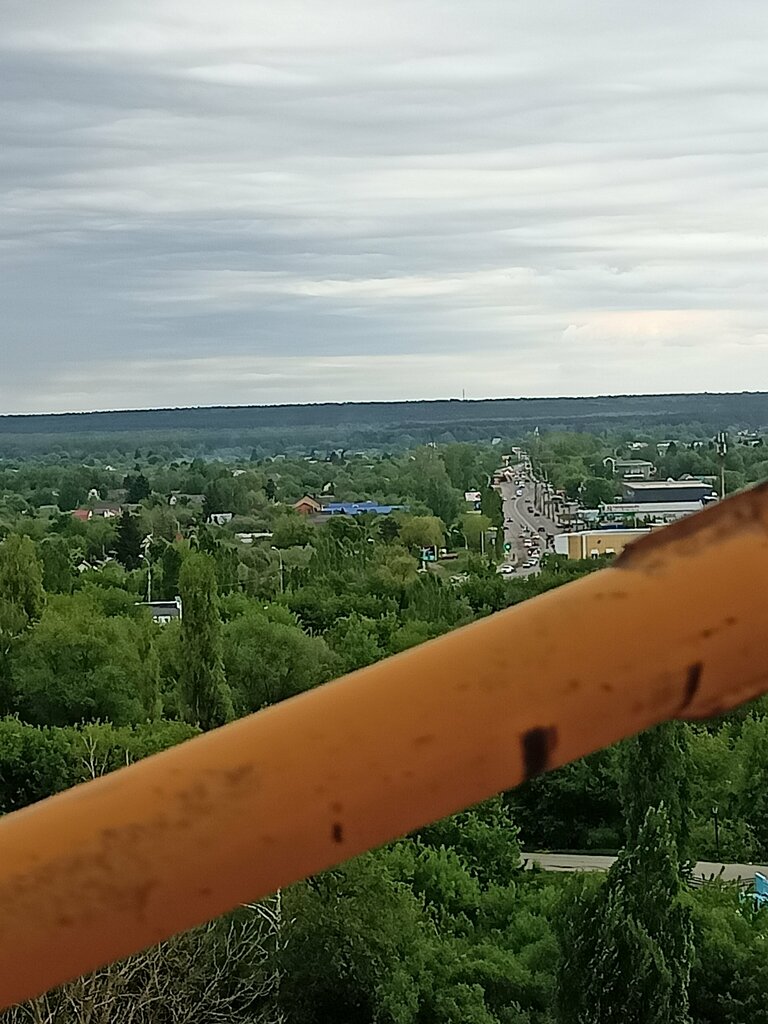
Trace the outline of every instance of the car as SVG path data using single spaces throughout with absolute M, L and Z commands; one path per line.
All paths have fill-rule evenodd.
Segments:
M 498 573 L 502 575 L 510 575 L 516 573 L 516 568 L 511 565 L 501 565 L 497 570 Z
M 535 512 L 533 506 L 529 506 L 531 505 L 527 506 L 527 510 L 529 514 L 535 514 Z
M 543 526 L 539 526 L 538 528 L 538 532 L 542 534 L 546 532 L 544 527 Z
M 522 565 L 522 568 L 532 568 L 536 565 L 535 561 L 528 559 L 530 560 L 526 560 Z

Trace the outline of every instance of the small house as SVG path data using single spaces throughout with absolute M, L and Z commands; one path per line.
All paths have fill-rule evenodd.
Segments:
M 293 504 L 293 508 L 301 515 L 306 516 L 318 514 L 322 511 L 322 505 L 315 499 L 309 495 L 305 495 Z

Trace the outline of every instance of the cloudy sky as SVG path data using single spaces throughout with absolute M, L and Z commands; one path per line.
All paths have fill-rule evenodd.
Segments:
M 643 0 L 322 0 L 2 0 L 0 47 L 0 412 L 361 399 L 586 394 L 625 392 L 768 389 L 768 8 L 759 0 Z

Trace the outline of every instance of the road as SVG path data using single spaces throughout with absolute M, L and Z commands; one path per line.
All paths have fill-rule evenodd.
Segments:
M 556 872 L 607 871 L 615 860 L 615 857 L 568 854 L 523 853 L 522 855 L 528 869 L 537 863 L 543 870 Z M 712 862 L 697 862 L 693 871 L 693 878 L 708 879 L 721 873 L 725 880 L 742 880 L 751 882 L 757 872 L 768 876 L 768 866 L 747 864 L 723 864 Z
M 541 549 L 545 551 L 545 539 L 547 535 L 553 535 L 560 532 L 560 528 L 550 519 L 540 514 L 540 510 L 534 506 L 534 487 L 531 481 L 522 485 L 523 491 L 521 496 L 517 497 L 518 487 L 512 483 L 501 483 L 500 490 L 504 505 L 505 531 L 505 542 L 511 543 L 511 549 L 504 562 L 516 565 L 518 577 L 539 572 L 538 562 L 535 567 L 528 569 L 521 568 L 528 556 L 522 537 L 524 529 L 530 531 L 530 535 L 541 540 Z M 545 534 L 538 533 L 541 526 L 544 526 Z M 528 512 L 528 507 L 534 507 L 533 513 Z

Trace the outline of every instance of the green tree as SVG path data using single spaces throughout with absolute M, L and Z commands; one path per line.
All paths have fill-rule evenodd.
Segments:
M 467 546 L 473 550 L 478 551 L 482 549 L 486 549 L 485 541 L 482 539 L 492 525 L 491 521 L 486 515 L 475 513 L 465 513 L 461 518 L 462 530 Z
M 144 474 L 140 472 L 137 474 L 130 474 L 124 478 L 123 485 L 126 490 L 126 500 L 132 504 L 137 504 L 145 499 L 149 496 L 151 491 L 149 483 Z
M 489 519 L 491 524 L 503 530 L 504 521 L 503 506 L 503 501 L 499 492 L 491 487 L 484 487 L 481 492 L 481 501 L 480 510 L 481 514 Z
M 633 845 L 637 840 L 649 808 L 664 803 L 665 811 L 680 857 L 685 858 L 689 852 L 691 794 L 690 789 L 691 764 L 688 743 L 688 725 L 680 722 L 667 722 L 625 741 L 620 748 L 620 791 L 628 845 Z
M 400 527 L 396 519 L 391 514 L 380 518 L 377 524 L 379 534 L 384 542 L 390 544 L 395 542 L 399 537 L 400 531 Z
M 465 492 L 471 488 L 476 481 L 476 464 L 477 450 L 475 446 L 468 444 L 453 444 L 445 447 L 442 452 L 442 457 L 450 482 L 457 490 Z
M 152 690 L 152 682 L 147 676 L 153 666 L 142 659 L 143 647 L 139 625 L 123 616 L 107 617 L 98 612 L 87 599 L 62 597 L 46 609 L 39 622 L 16 643 L 11 660 L 14 706 L 24 720 L 36 724 L 61 726 L 100 719 L 120 725 L 145 720 L 150 713 L 142 698 Z
M 382 657 L 383 652 L 379 644 L 377 631 L 374 623 L 369 619 L 356 613 L 339 619 L 327 633 L 326 638 L 331 648 L 338 656 L 341 672 L 350 672 L 374 663 Z
M 185 559 L 179 575 L 179 585 L 183 611 L 181 631 L 181 657 L 180 692 L 185 720 L 206 730 L 223 724 L 233 717 L 231 692 L 225 677 L 222 658 L 221 627 L 214 561 L 210 556 L 195 552 Z
M 595 508 L 603 503 L 610 503 L 614 501 L 617 491 L 617 486 L 614 482 L 596 477 L 589 477 L 582 482 L 580 490 L 580 498 L 585 507 L 590 508 Z
M 430 825 L 416 833 L 423 844 L 436 848 L 449 848 L 456 852 L 471 874 L 483 884 L 508 885 L 519 872 L 521 862 L 520 849 L 518 839 L 519 831 L 513 821 L 508 807 L 501 797 L 495 797 L 483 803 Z
M 728 745 L 734 747 L 734 768 L 735 808 L 739 818 L 746 823 L 754 835 L 756 844 L 761 857 L 768 855 L 768 717 L 761 715 L 751 715 L 744 723 L 735 744 L 731 741 Z
M 421 547 L 442 546 L 444 542 L 444 526 L 442 521 L 435 516 L 412 516 L 404 521 L 400 529 L 400 542 L 407 547 Z
M 272 543 L 275 547 L 284 548 L 295 546 L 302 546 L 310 543 L 313 535 L 314 529 L 307 519 L 295 513 L 290 514 L 286 513 L 278 518 L 273 527 Z
M 64 537 L 55 534 L 44 538 L 40 543 L 39 550 L 43 571 L 43 585 L 46 592 L 67 594 L 71 592 L 74 580 L 72 561 L 69 545 Z
M 407 885 L 394 879 L 386 868 L 387 853 L 367 854 L 333 870 L 292 887 L 284 894 L 283 918 L 286 923 L 279 959 L 282 978 L 280 1003 L 287 1020 L 303 1024 L 369 1024 L 373 1021 L 407 1024 L 417 1021 L 421 986 L 427 982 L 426 967 L 431 955 L 431 930 L 425 918 L 420 901 Z
M 160 558 L 162 597 L 167 600 L 171 600 L 179 594 L 179 575 L 184 556 L 182 547 L 175 543 L 165 545 Z
M 690 905 L 684 892 L 678 859 L 678 852 L 664 805 L 649 809 L 634 845 L 622 851 L 601 888 L 595 893 L 590 885 L 583 886 L 563 915 L 561 930 L 561 959 L 558 999 L 559 1019 L 565 1024 L 690 1024 L 688 987 L 694 954 Z
M 696 955 L 691 973 L 690 994 L 692 1017 L 696 1024 L 768 1024 L 768 909 L 755 909 L 746 904 L 732 885 L 707 885 L 697 892 L 693 910 L 693 918 Z
M 75 780 L 75 773 L 69 740 L 63 729 L 42 729 L 22 723 L 16 717 L 0 718 L 0 815 L 13 812 L 71 786 Z
M 618 791 L 618 747 L 612 747 L 538 776 L 506 795 L 527 849 L 616 850 L 625 842 L 625 827 Z
M 33 540 L 16 534 L 11 534 L 0 545 L 0 644 L 7 643 L 11 637 L 22 632 L 28 625 L 39 617 L 44 607 L 45 597 L 42 582 L 43 570 Z
M 403 476 L 403 482 L 408 493 L 418 501 L 423 502 L 437 518 L 449 525 L 453 523 L 460 510 L 463 494 L 451 483 L 443 461 L 431 447 L 417 451 L 410 459 L 407 473 Z
M 82 481 L 69 475 L 62 483 L 59 489 L 58 498 L 58 504 L 61 510 L 67 512 L 74 510 L 80 506 L 85 502 L 88 491 L 87 485 Z
M 144 534 L 139 517 L 130 513 L 123 513 L 118 523 L 115 544 L 115 552 L 117 559 L 126 569 L 133 570 L 139 567 Z
M 307 636 L 295 622 L 291 624 L 272 621 L 264 614 L 255 610 L 251 610 L 225 625 L 223 632 L 223 660 L 237 714 L 245 714 L 295 695 L 331 678 L 334 673 L 334 658 L 323 639 Z

